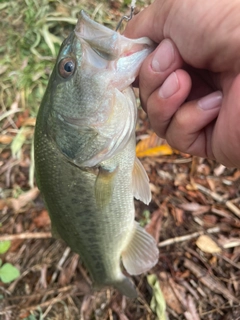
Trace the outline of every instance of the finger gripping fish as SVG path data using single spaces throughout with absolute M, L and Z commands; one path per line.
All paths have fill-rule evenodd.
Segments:
M 137 75 L 144 59 L 154 48 L 153 43 L 147 38 L 131 40 L 91 20 L 82 10 L 75 29 L 63 42 L 45 94 L 38 113 L 35 134 L 35 159 L 37 184 L 44 197 L 52 222 L 53 233 L 64 239 L 71 249 L 80 255 L 89 272 L 96 287 L 113 286 L 126 296 L 136 297 L 136 290 L 130 279 L 124 276 L 121 269 L 121 262 L 130 275 L 136 275 L 145 272 L 155 265 L 158 259 L 158 250 L 154 239 L 134 221 L 134 197 L 148 204 L 151 198 L 147 174 L 135 154 L 135 128 L 137 115 L 135 98 L 131 86 Z

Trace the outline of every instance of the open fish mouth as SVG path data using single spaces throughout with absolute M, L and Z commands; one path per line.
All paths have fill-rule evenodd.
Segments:
M 77 37 L 84 40 L 101 56 L 105 59 L 111 61 L 116 59 L 134 54 L 146 48 L 153 46 L 153 42 L 148 38 L 144 37 L 139 39 L 129 39 L 125 37 L 117 32 L 106 27 L 90 19 L 90 18 L 82 9 L 79 14 L 78 21 L 74 30 Z
M 85 59 L 94 67 L 98 69 L 114 70 L 117 74 L 118 81 L 113 80 L 112 84 L 117 86 L 118 90 L 122 90 L 131 84 L 135 79 L 139 71 L 141 63 L 149 53 L 153 51 L 155 47 L 154 43 L 150 39 L 145 37 L 138 39 L 130 39 L 125 37 L 117 32 L 106 27 L 90 19 L 90 17 L 82 10 L 79 14 L 78 21 L 74 30 L 76 37 L 81 41 Z M 122 73 L 123 77 L 120 77 Z

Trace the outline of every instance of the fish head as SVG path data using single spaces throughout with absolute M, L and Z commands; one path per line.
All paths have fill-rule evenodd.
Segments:
M 53 100 L 53 109 L 69 117 L 88 116 L 98 108 L 96 101 L 101 101 L 106 94 L 106 90 L 116 88 L 121 91 L 127 88 L 134 81 L 138 74 L 141 64 L 148 54 L 154 50 L 155 46 L 153 42 L 147 37 L 136 39 L 129 39 L 110 29 L 94 21 L 83 11 L 81 11 L 75 29 L 64 41 L 60 49 L 53 74 L 54 81 Z M 67 106 L 71 104 L 71 109 Z
M 114 134 L 117 138 L 108 120 L 112 117 L 117 98 L 116 90 L 121 93 L 128 88 L 137 76 L 142 63 L 148 54 L 154 50 L 155 46 L 151 40 L 145 37 L 138 39 L 129 39 L 110 29 L 90 19 L 85 12 L 81 11 L 75 28 L 63 43 L 57 58 L 56 64 L 49 82 L 48 93 L 49 106 L 47 124 L 49 134 L 63 154 L 70 159 L 75 159 L 80 155 L 82 162 L 94 156 L 94 152 L 101 152 L 100 148 L 107 150 L 104 154 L 110 155 L 108 148 L 109 141 L 114 141 Z M 85 153 L 83 147 L 93 143 L 96 136 L 100 137 L 91 151 Z M 132 121 L 131 133 L 135 125 L 135 113 Z M 106 123 L 110 129 L 109 135 L 105 129 Z M 123 137 L 121 141 L 127 142 L 128 138 Z

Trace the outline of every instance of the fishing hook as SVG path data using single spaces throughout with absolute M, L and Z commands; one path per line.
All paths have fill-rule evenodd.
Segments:
M 115 31 L 119 31 L 118 30 L 120 27 L 123 21 L 124 20 L 128 22 L 129 21 L 132 19 L 134 10 L 135 8 L 135 6 L 131 6 L 130 10 L 130 14 L 129 16 L 125 15 L 124 15 L 118 23 L 116 27 Z

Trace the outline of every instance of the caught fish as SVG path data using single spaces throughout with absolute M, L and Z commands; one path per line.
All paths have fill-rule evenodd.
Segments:
M 35 160 L 37 184 L 44 197 L 52 224 L 53 234 L 63 239 L 73 251 L 79 254 L 90 274 L 95 287 L 113 286 L 128 297 L 137 297 L 135 286 L 131 280 L 122 273 L 122 264 L 130 275 L 137 275 L 147 271 L 158 262 L 158 251 L 155 241 L 134 219 L 134 197 L 148 204 L 151 198 L 147 174 L 135 154 L 135 129 L 137 114 L 136 101 L 131 85 L 138 74 L 141 65 L 146 56 L 153 51 L 155 45 L 147 38 L 129 39 L 91 20 L 82 10 L 75 29 L 63 42 L 45 94 L 38 113 L 35 134 Z

